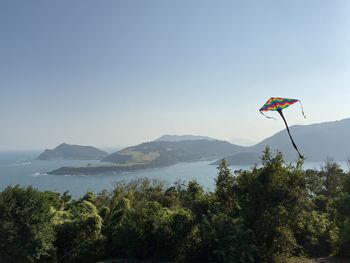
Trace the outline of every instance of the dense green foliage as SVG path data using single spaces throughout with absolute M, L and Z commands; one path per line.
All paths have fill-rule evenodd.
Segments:
M 57 205 L 55 195 L 51 193 L 42 193 L 30 187 L 24 189 L 17 186 L 10 187 L 0 193 L 0 256 L 1 262 L 34 262 L 47 259 L 54 253 L 54 249 L 53 242 L 55 238 L 54 227 L 52 220 L 53 216 L 51 211 L 50 204 Z
M 116 185 L 112 192 L 103 191 L 97 195 L 91 192 L 79 199 L 72 199 L 68 192 L 61 194 L 50 192 L 40 192 L 30 187 L 24 188 L 17 186 L 9 187 L 0 193 L 0 262 L 93 262 L 110 258 L 123 258 L 164 262 L 282 262 L 281 259 L 296 256 L 308 256 L 312 257 L 337 255 L 350 258 L 350 174 L 345 172 L 335 163 L 328 160 L 320 171 L 312 170 L 303 171 L 301 161 L 294 165 L 285 163 L 280 152 L 273 156 L 267 148 L 262 157 L 262 167 L 253 167 L 248 170 L 238 170 L 233 175 L 224 160 L 219 164 L 215 191 L 207 192 L 195 181 L 184 183 L 179 182 L 169 188 L 164 184 L 145 179 Z

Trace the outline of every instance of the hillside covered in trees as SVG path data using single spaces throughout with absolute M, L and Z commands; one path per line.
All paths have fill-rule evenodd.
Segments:
M 10 186 L 0 193 L 0 262 L 93 262 L 110 259 L 145 260 L 156 262 L 286 262 L 292 257 L 322 257 L 332 255 L 350 259 L 350 174 L 331 161 L 326 162 L 320 171 L 302 169 L 302 162 L 292 165 L 285 163 L 281 154 L 272 155 L 267 147 L 261 159 L 264 166 L 237 171 L 233 175 L 224 160 L 219 164 L 215 191 L 206 193 L 196 181 L 185 183 L 179 182 L 170 187 L 158 182 L 152 182 L 147 179 L 116 185 L 113 191 L 104 191 L 96 195 L 90 192 L 78 199 L 72 199 L 69 193 L 60 194 L 48 191 L 41 192 L 30 187 Z

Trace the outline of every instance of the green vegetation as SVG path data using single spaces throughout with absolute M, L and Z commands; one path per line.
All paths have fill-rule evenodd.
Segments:
M 248 170 L 240 170 L 232 174 L 225 161 L 219 163 L 215 191 L 206 193 L 196 181 L 185 183 L 178 182 L 172 187 L 145 179 L 116 185 L 112 192 L 104 191 L 96 195 L 90 192 L 78 199 L 72 199 L 68 193 L 58 194 L 51 192 L 40 192 L 30 187 L 24 188 L 17 186 L 9 187 L 0 193 L 0 262 L 93 262 L 111 259 L 115 262 L 214 262 L 265 262 L 269 263 L 298 262 L 322 262 L 310 260 L 317 257 L 340 256 L 346 259 L 350 259 L 350 174 L 344 171 L 335 163 L 328 160 L 320 171 L 302 169 L 302 161 L 294 165 L 285 163 L 280 152 L 273 156 L 267 147 L 262 157 L 262 167 L 253 167 Z
M 100 160 L 108 155 L 107 153 L 96 148 L 91 146 L 70 145 L 65 143 L 62 143 L 55 148 L 51 150 L 47 149 L 37 157 L 38 160 L 58 160 L 62 159 L 75 160 Z
M 103 161 L 112 163 L 110 164 L 95 165 L 82 167 L 62 167 L 52 171 L 48 172 L 49 174 L 62 175 L 71 174 L 69 175 L 93 174 L 116 173 L 133 171 L 151 168 L 156 168 L 169 166 L 181 162 L 187 162 L 203 160 L 211 160 L 224 157 L 230 154 L 233 154 L 243 150 L 245 147 L 236 146 L 224 141 L 194 140 L 196 141 L 178 141 L 174 142 L 162 141 L 156 141 L 140 144 L 136 146 L 128 147 L 122 150 L 112 154 L 103 159 Z
M 224 141 L 220 141 L 216 140 L 212 141 L 208 140 L 193 140 L 189 141 L 153 141 L 126 148 L 110 155 L 103 159 L 103 161 L 119 164 L 127 164 L 131 165 L 136 164 L 149 164 L 152 166 L 168 166 L 179 162 L 194 161 L 204 159 L 211 159 L 209 160 L 220 158 L 237 153 L 244 150 L 244 147 L 234 145 Z
M 122 153 L 125 155 L 126 155 L 130 156 L 130 160 L 126 161 L 127 165 L 130 161 L 131 164 L 143 164 L 148 163 L 154 160 L 160 156 L 161 155 L 157 152 L 153 152 L 143 153 L 136 151 L 129 151 L 126 153 Z

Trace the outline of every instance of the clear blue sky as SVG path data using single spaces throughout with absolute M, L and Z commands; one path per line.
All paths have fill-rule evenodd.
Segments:
M 203 1 L 163 1 L 114 1 L 66 0 L 54 1 L 2 0 L 0 4 L 0 150 L 16 149 L 49 148 L 63 142 L 99 146 L 129 145 L 151 140 L 163 134 L 201 134 L 221 139 L 244 138 L 258 141 L 284 128 L 282 121 L 267 120 L 257 111 L 270 96 L 278 96 L 302 99 L 307 117 L 304 121 L 297 104 L 285 110 L 285 114 L 291 124 L 305 124 L 342 119 L 350 116 L 350 1 L 324 1 L 320 0 L 298 1 Z

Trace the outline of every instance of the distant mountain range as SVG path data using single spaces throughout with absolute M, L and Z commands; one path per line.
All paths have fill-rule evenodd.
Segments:
M 82 160 L 100 160 L 104 158 L 108 155 L 107 153 L 96 148 L 91 146 L 70 145 L 65 143 L 63 143 L 51 150 L 47 149 L 41 154 L 39 155 L 37 159 L 40 160 L 55 160 L 59 159 Z
M 213 140 L 185 140 L 183 141 L 157 141 L 149 142 L 126 148 L 110 155 L 102 160 L 106 162 L 110 162 L 121 165 L 144 164 L 148 163 L 153 166 L 164 166 L 174 164 L 180 162 L 214 159 L 219 158 L 238 153 L 244 150 L 244 147 L 238 146 L 225 141 Z
M 48 173 L 55 174 L 85 174 L 108 173 L 113 173 L 143 169 L 169 166 L 181 162 L 189 162 L 203 160 L 214 160 L 238 153 L 244 150 L 244 147 L 238 146 L 225 141 L 196 140 L 192 141 L 185 140 L 172 142 L 168 141 L 156 141 L 144 143 L 135 146 L 129 147 L 105 157 L 102 161 L 111 163 L 112 164 L 83 167 L 63 167 Z
M 323 161 L 330 157 L 337 161 L 346 161 L 350 156 L 350 118 L 342 120 L 308 125 L 297 125 L 290 127 L 291 133 L 300 151 L 308 161 Z M 251 147 L 248 147 L 247 151 L 260 153 L 269 144 L 270 149 L 274 151 L 278 150 L 281 151 L 287 160 L 297 160 L 297 155 L 290 141 L 286 130 L 283 130 L 255 145 Z
M 307 161 L 324 161 L 328 158 L 331 158 L 336 161 L 346 161 L 350 156 L 350 118 L 342 120 L 308 125 L 295 125 L 290 127 L 290 131 L 301 153 L 303 154 Z M 286 161 L 292 161 L 297 160 L 298 156 L 291 143 L 291 142 L 285 129 L 253 146 L 245 148 L 246 155 L 241 153 L 225 157 L 229 164 L 251 164 L 260 163 L 260 160 L 256 158 L 258 157 L 268 144 L 272 152 L 281 151 Z
M 202 160 L 211 160 L 225 158 L 229 164 L 240 165 L 252 165 L 260 162 L 261 153 L 268 144 L 272 152 L 281 151 L 287 161 L 292 161 L 297 159 L 297 154 L 292 146 L 286 130 L 283 130 L 253 146 L 245 147 L 203 136 L 195 136 L 187 135 L 183 136 L 171 135 L 165 135 L 153 141 L 126 148 L 104 157 L 103 161 L 112 163 L 114 167 L 108 166 L 108 171 L 133 170 L 137 168 L 161 167 L 171 165 L 180 162 L 186 162 Z M 308 161 L 323 161 L 330 157 L 337 161 L 345 161 L 350 155 L 350 118 L 343 120 L 302 126 L 298 124 L 289 128 L 293 137 L 301 152 Z M 85 172 L 91 168 L 84 168 Z M 99 167 L 99 172 L 104 169 Z
M 350 156 L 350 118 L 341 120 L 308 125 L 295 125 L 290 127 L 291 133 L 299 149 L 308 161 L 324 161 L 328 158 L 332 158 L 336 161 L 346 161 Z M 253 146 L 246 147 L 235 145 L 234 151 L 235 150 L 239 151 L 232 155 L 226 155 L 225 157 L 231 164 L 253 164 L 259 162 L 259 157 L 267 145 L 269 146 L 272 152 L 281 151 L 287 161 L 297 160 L 298 156 L 291 143 L 286 130 L 285 129 Z M 213 144 L 217 146 L 213 155 L 222 155 L 226 152 L 216 143 L 221 141 L 216 140 Z M 211 151 L 209 147 L 207 151 Z

